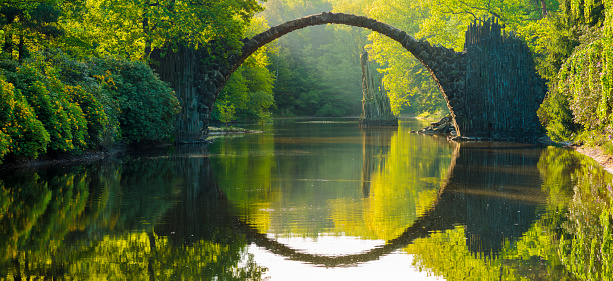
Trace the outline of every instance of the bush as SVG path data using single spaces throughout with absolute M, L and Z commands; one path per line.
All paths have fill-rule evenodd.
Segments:
M 13 85 L 0 78 L 0 164 L 6 155 L 12 155 L 15 159 L 30 158 L 36 158 L 40 153 L 44 153 L 51 138 L 40 121 L 35 118 L 34 111 L 27 102 L 20 92 L 15 90 Z
M 111 59 L 92 59 L 91 63 L 92 73 L 99 77 L 107 77 L 108 83 L 103 84 L 104 89 L 111 92 L 111 96 L 116 100 L 120 110 L 119 121 L 122 139 L 127 143 L 168 141 L 171 137 L 174 127 L 175 116 L 180 110 L 179 102 L 168 84 L 160 80 L 150 67 L 140 62 L 133 62 Z
M 24 65 L 15 74 L 16 78 L 15 83 L 20 89 L 28 101 L 33 107 L 37 117 L 43 124 L 51 138 L 49 149 L 55 152 L 64 152 L 86 147 L 84 137 L 87 130 L 86 125 L 87 123 L 81 110 L 76 104 L 69 101 L 62 89 L 58 89 L 58 84 L 52 85 L 48 77 L 44 76 L 37 70 L 30 65 Z
M 116 141 L 131 143 L 150 141 L 155 142 L 166 141 L 171 138 L 175 116 L 179 111 L 179 104 L 170 86 L 161 81 L 146 64 L 112 59 L 91 59 L 85 62 L 78 62 L 60 53 L 36 56 L 22 64 L 9 60 L 0 61 L 1 86 L 2 94 L 0 102 L 0 162 L 8 156 L 16 158 L 36 158 L 41 153 L 50 152 L 54 153 L 75 152 L 97 148 L 101 145 L 109 145 Z
M 573 119 L 573 114 L 570 108 L 567 96 L 555 89 L 557 88 L 552 88 L 545 99 L 543 103 L 537 112 L 542 124 L 546 129 L 549 136 L 555 141 L 564 141 L 572 139 L 573 135 L 578 133 L 581 129 L 580 124 L 575 123 Z
M 65 92 L 70 99 L 72 101 L 79 105 L 87 122 L 87 134 L 85 141 L 89 146 L 90 148 L 94 148 L 103 142 L 103 133 L 108 123 L 108 119 L 102 104 L 90 93 L 85 90 L 80 86 L 73 86 L 67 85 L 65 88 Z

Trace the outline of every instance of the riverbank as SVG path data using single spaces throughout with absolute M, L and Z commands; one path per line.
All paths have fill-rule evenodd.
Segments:
M 227 128 L 223 127 L 219 127 L 209 126 L 209 136 L 214 135 L 233 134 L 237 134 L 258 133 L 263 133 L 263 131 L 259 130 L 253 130 L 237 127 L 229 127 Z
M 55 157 L 46 157 L 23 161 L 10 163 L 5 163 L 0 166 L 0 171 L 24 170 L 49 168 L 55 166 L 88 164 L 93 162 L 100 161 L 119 154 L 123 150 L 115 150 L 111 151 L 88 152 L 77 155 L 66 155 Z
M 81 154 L 68 154 L 52 156 L 45 155 L 40 158 L 0 164 L 0 171 L 22 170 L 48 168 L 53 166 L 72 165 L 78 165 L 91 163 L 111 158 L 122 154 L 134 148 L 128 145 L 122 144 L 116 144 L 113 148 L 102 151 L 95 151 L 85 152 Z M 225 127 L 209 127 L 210 132 L 206 142 L 202 142 L 205 144 L 212 142 L 217 138 L 229 135 L 251 134 L 256 133 L 263 133 L 263 131 L 257 130 L 252 130 L 235 127 L 223 128 Z M 171 146 L 174 144 L 168 143 L 159 143 L 155 144 L 140 145 L 139 149 L 155 148 Z
M 577 146 L 569 146 L 574 149 L 578 152 L 585 155 L 590 157 L 596 161 L 605 169 L 609 172 L 613 174 L 613 156 L 607 154 L 601 149 L 597 147 Z

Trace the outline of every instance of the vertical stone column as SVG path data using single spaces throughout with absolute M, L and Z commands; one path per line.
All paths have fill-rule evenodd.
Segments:
M 512 35 L 507 35 L 502 26 L 492 19 L 470 25 L 466 34 L 465 52 L 467 56 L 466 83 L 467 87 L 465 99 L 472 101 L 466 105 L 467 118 L 462 119 L 460 126 L 463 130 L 463 136 L 478 137 L 500 140 L 525 141 L 533 141 L 544 134 L 536 113 L 546 94 L 545 80 L 540 77 L 536 71 L 532 57 L 526 44 Z
M 377 86 L 373 79 L 368 58 L 368 52 L 364 51 L 361 55 L 362 81 L 362 89 L 363 93 L 362 106 L 363 111 L 360 120 L 360 124 L 363 126 L 398 126 L 398 118 L 392 114 L 389 98 L 380 80 Z
M 194 143 L 203 142 L 208 134 L 208 127 L 216 98 L 226 81 L 225 75 L 230 67 L 223 63 L 218 61 L 211 62 L 208 58 L 212 56 L 205 50 L 195 50 L 191 48 L 181 47 L 176 52 L 171 50 L 153 50 L 151 57 L 153 67 L 163 81 L 170 83 L 180 103 L 181 111 L 178 115 L 175 122 L 175 143 Z
M 197 54 L 195 50 L 183 47 L 175 52 L 171 50 L 154 50 L 151 55 L 152 66 L 159 75 L 161 80 L 168 82 L 174 91 L 181 107 L 181 111 L 176 118 L 175 123 L 175 142 L 188 142 L 200 139 L 200 132 L 202 124 L 198 111 L 198 106 L 199 94 L 196 87 L 195 75 L 198 71 L 198 65 L 194 63 L 197 59 Z

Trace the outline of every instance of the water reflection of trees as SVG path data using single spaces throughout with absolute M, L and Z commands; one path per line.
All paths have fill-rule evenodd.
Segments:
M 609 276 L 604 265 L 611 254 L 609 225 L 610 205 L 610 194 L 602 187 L 611 182 L 606 173 L 575 152 L 556 148 L 543 148 L 512 144 L 478 144 L 461 144 L 457 149 L 455 161 L 449 171 L 447 180 L 440 180 L 442 186 L 435 209 L 426 209 L 424 213 L 432 217 L 431 223 L 423 225 L 433 231 L 405 247 L 404 251 L 415 255 L 414 264 L 419 267 L 452 280 L 471 278 L 482 280 L 573 280 L 577 278 L 599 280 Z M 369 199 L 375 194 L 380 195 L 394 190 L 377 190 L 375 186 L 379 183 L 389 189 L 389 178 L 394 176 L 394 170 L 404 176 L 397 166 L 406 167 L 407 162 L 394 167 L 394 155 L 400 155 L 397 150 L 386 155 L 365 145 L 364 156 L 375 155 L 368 163 Z M 390 252 L 376 250 L 359 255 L 331 257 L 305 254 L 263 237 L 258 237 L 277 254 L 287 254 L 291 258 L 329 266 L 348 265 L 342 262 L 363 262 L 374 258 L 367 255 Z M 399 226 L 382 220 L 372 220 L 367 227 L 390 233 Z M 400 237 L 388 243 L 416 236 L 405 233 Z M 359 233 L 354 222 L 351 234 Z M 387 200 L 387 204 L 394 205 L 393 200 Z M 600 208 L 593 208 L 590 204 L 597 204 Z M 342 225 L 352 225 L 346 221 L 342 221 Z M 397 145 L 391 144 L 390 151 Z M 388 199 L 394 196 L 383 196 Z
M 525 231 L 513 239 L 505 239 L 496 255 L 486 255 L 482 252 L 471 251 L 470 240 L 466 241 L 469 226 L 458 226 L 451 230 L 436 233 L 407 247 L 406 252 L 417 254 L 416 265 L 452 280 L 462 280 L 466 278 L 473 278 L 477 280 L 517 280 L 523 278 L 530 280 L 611 280 L 612 276 L 610 265 L 612 261 L 611 237 L 611 176 L 593 161 L 573 151 L 556 148 L 546 148 L 540 153 L 537 164 L 541 179 L 540 189 L 546 201 L 536 209 L 536 215 Z
M 393 213 L 366 207 L 363 216 L 376 218 L 366 221 L 365 229 L 377 229 L 375 238 L 388 240 L 386 245 L 361 254 L 331 257 L 300 253 L 256 233 L 252 234 L 260 245 L 289 258 L 327 266 L 341 266 L 374 260 L 399 248 L 405 247 L 417 238 L 427 237 L 435 231 L 455 230 L 457 225 L 462 232 L 462 245 L 467 249 L 454 254 L 465 252 L 487 257 L 498 255 L 506 241 L 514 241 L 526 231 L 535 218 L 537 204 L 546 200 L 541 191 L 539 173 L 536 167 L 539 157 L 540 149 L 521 147 L 480 147 L 461 145 L 455 150 L 453 165 L 449 168 L 447 181 L 440 179 L 441 186 L 430 207 L 425 209 L 418 217 L 415 213 L 393 218 Z M 420 168 L 412 167 L 410 158 L 398 159 L 393 155 L 403 155 L 395 152 L 389 155 L 385 162 L 381 161 L 374 165 L 375 171 L 371 173 L 372 193 L 370 197 L 370 205 L 380 204 L 394 207 L 398 205 L 410 205 L 409 209 L 415 211 L 416 202 L 424 195 L 419 185 L 407 187 L 392 180 L 408 175 L 407 167 L 414 172 Z M 419 246 L 409 246 L 406 250 L 410 253 L 421 253 Z M 361 237 L 370 238 L 367 231 L 362 230 Z M 430 257 L 420 255 L 424 264 Z M 376 217 L 387 213 L 387 220 Z M 408 193 L 413 196 L 402 197 L 402 193 Z M 431 246 L 423 248 L 429 253 L 436 252 L 428 250 Z M 401 146 L 392 144 L 391 150 Z M 402 202 L 396 202 L 399 197 Z M 342 225 L 348 225 L 344 220 Z
M 234 210 L 239 209 L 238 215 L 251 210 L 236 208 L 237 204 L 249 205 L 255 200 L 259 209 L 284 197 L 287 190 L 274 188 L 277 163 L 274 153 L 253 159 L 233 157 L 235 171 L 226 166 L 226 172 L 246 173 L 259 181 L 260 185 L 246 193 L 221 191 L 208 154 L 179 151 L 154 156 L 145 155 L 118 163 L 30 172 L 3 174 L 0 181 L 0 277 L 17 279 L 29 277 L 123 279 L 172 279 L 191 276 L 197 279 L 243 280 L 260 278 L 265 269 L 258 266 L 244 250 L 253 233 L 241 231 Z M 452 280 L 472 279 L 489 280 L 611 280 L 613 259 L 611 223 L 613 177 L 590 160 L 570 150 L 554 148 L 472 146 L 463 144 L 457 148 L 453 167 L 441 168 L 440 163 L 428 162 L 430 166 L 404 160 L 399 155 L 417 153 L 426 158 L 430 153 L 404 134 L 390 134 L 387 153 L 372 149 L 367 171 L 369 205 L 361 216 L 345 215 L 341 209 L 331 209 L 339 231 L 368 238 L 393 239 L 389 233 L 402 230 L 432 209 L 429 192 L 434 190 L 440 221 L 432 220 L 430 227 L 445 225 L 404 247 L 403 251 L 414 255 L 414 265 Z M 394 201 L 394 197 L 410 189 L 388 190 L 389 185 L 404 181 L 422 185 L 413 202 Z M 382 216 L 392 216 L 403 204 L 411 206 L 416 214 L 403 216 L 397 222 L 383 221 Z M 438 179 L 405 178 L 420 169 L 438 169 Z M 255 217 L 262 227 L 271 222 L 270 217 Z M 356 195 L 364 199 L 363 183 L 359 184 Z M 264 149 L 272 150 L 273 144 L 263 139 Z M 245 181 L 245 187 L 253 187 L 254 181 Z M 292 228 L 295 233 L 314 231 Z M 443 186 L 441 193 L 431 185 Z M 252 164 L 260 167 L 250 172 Z
M 199 158 L 158 156 L 140 161 L 139 156 L 121 163 L 111 163 L 66 169 L 56 169 L 34 172 L 22 172 L 11 175 L 3 175 L 0 181 L 0 279 L 5 278 L 18 280 L 36 278 L 67 279 L 154 280 L 178 279 L 182 278 L 204 280 L 218 278 L 222 280 L 239 280 L 258 279 L 264 269 L 257 266 L 244 252 L 246 242 L 244 235 L 236 234 L 228 221 L 209 221 L 201 217 L 194 218 L 208 227 L 199 235 L 183 235 L 180 229 L 171 233 L 156 229 L 154 225 L 164 225 L 164 217 L 178 213 L 193 215 L 190 210 L 195 203 L 202 206 L 200 213 L 217 212 L 216 185 L 212 184 L 209 161 L 207 157 Z M 175 204 L 179 200 L 191 206 L 187 208 Z M 191 237 L 190 241 L 178 237 Z M 179 150 L 173 155 L 182 155 Z

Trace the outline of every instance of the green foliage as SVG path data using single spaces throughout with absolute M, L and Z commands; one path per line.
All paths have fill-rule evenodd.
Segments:
M 232 121 L 236 119 L 235 114 L 235 106 L 227 101 L 220 101 L 215 104 L 216 109 L 218 112 L 219 120 L 225 123 L 226 129 L 228 128 L 227 124 Z
M 541 122 L 546 129 L 549 136 L 556 141 L 564 141 L 572 138 L 575 132 L 579 130 L 580 126 L 573 121 L 572 111 L 570 110 L 569 103 L 567 96 L 551 89 L 548 95 L 537 112 L 541 121 Z
M 275 101 L 273 95 L 273 91 L 274 77 L 271 71 L 267 68 L 270 64 L 270 57 L 273 53 L 275 49 L 264 46 L 251 56 L 233 73 L 219 97 L 217 103 L 222 102 L 228 102 L 235 106 L 236 114 L 237 118 L 244 121 L 256 121 L 261 111 L 266 111 L 274 105 Z M 255 17 L 251 22 L 246 33 L 247 36 L 253 36 L 268 29 L 268 25 L 263 18 Z M 225 123 L 219 115 L 219 111 L 217 109 L 212 116 Z
M 361 110 L 361 70 L 359 62 L 359 57 L 367 39 L 365 30 L 347 26 L 316 26 L 305 29 L 298 30 L 280 38 L 277 42 L 279 52 L 271 57 L 270 70 L 275 73 L 274 94 L 274 99 L 276 103 L 275 114 L 285 116 L 309 116 L 322 115 L 334 116 L 359 115 Z M 262 14 L 272 25 L 333 9 L 335 4 L 325 0 L 311 1 L 271 0 L 265 4 L 266 9 Z M 321 111 L 325 106 L 336 109 L 334 113 L 328 110 Z
M 80 86 L 74 86 L 66 85 L 65 91 L 72 101 L 79 105 L 82 110 L 87 121 L 87 135 L 85 142 L 91 146 L 102 143 L 103 137 L 103 133 L 108 124 L 108 119 L 102 104 L 90 93 Z
M 570 108 L 573 112 L 575 121 L 590 130 L 596 129 L 601 124 L 610 125 L 612 121 L 609 116 L 611 112 L 610 104 L 612 100 L 602 90 L 602 85 L 600 80 L 602 71 L 602 53 L 603 47 L 599 30 L 595 30 L 588 40 L 577 48 L 561 69 L 559 73 L 559 87 L 556 89 L 561 92 L 566 92 L 570 98 Z
M 380 65 L 379 71 L 384 75 L 383 82 L 387 91 L 394 114 L 404 113 L 416 116 L 425 112 L 448 111 L 445 100 L 433 80 L 430 74 L 417 59 L 399 44 L 391 39 L 377 33 L 370 33 L 369 38 L 373 43 L 368 46 L 372 58 Z M 429 4 L 412 1 L 405 1 L 399 0 L 389 4 L 384 1 L 374 1 L 367 12 L 369 16 L 381 21 L 392 25 L 418 37 L 427 37 L 429 42 L 443 44 L 449 47 L 456 47 L 459 38 L 450 39 L 449 36 L 458 37 L 464 32 L 457 32 L 458 28 L 454 25 L 445 23 L 441 20 L 428 19 Z M 430 29 L 435 29 L 436 38 L 432 36 Z M 434 22 L 438 23 L 435 27 Z
M 235 1 L 231 0 L 211 1 L 168 1 L 164 2 L 132 0 L 121 1 L 101 0 L 87 1 L 85 6 L 75 7 L 66 6 L 66 13 L 71 16 L 60 25 L 67 31 L 65 45 L 74 43 L 87 48 L 94 47 L 93 53 L 100 56 L 111 55 L 121 55 L 136 60 L 146 60 L 153 49 L 175 49 L 179 46 L 188 46 L 196 49 L 214 47 L 208 44 L 213 41 L 222 39 L 233 48 L 238 48 L 245 28 L 251 17 L 262 9 L 258 1 L 254 0 Z M 75 52 L 82 53 L 78 48 Z
M 43 61 L 38 60 L 34 60 L 17 68 L 15 72 L 5 70 L 4 72 L 9 82 L 13 83 L 17 89 L 21 91 L 33 109 L 37 119 L 41 121 L 45 129 L 50 135 L 49 151 L 57 152 L 78 151 L 86 148 L 85 137 L 87 134 L 87 121 L 79 105 L 72 101 L 64 89 L 66 85 L 59 80 L 55 73 L 55 69 Z
M 50 139 L 49 133 L 45 129 L 40 121 L 36 119 L 34 111 L 22 95 L 19 90 L 15 90 L 13 85 L 0 78 L 0 165 L 7 154 L 17 159 L 22 159 L 35 158 L 41 153 L 45 153 Z
M 12 61 L 1 61 L 0 68 L 6 80 L 3 85 L 6 97 L 3 101 L 7 109 L 2 117 L 2 129 L 0 135 L 0 160 L 7 154 L 16 159 L 32 159 L 45 152 L 58 153 L 75 153 L 110 145 L 117 141 L 132 143 L 148 141 L 156 142 L 170 140 L 173 129 L 173 121 L 179 110 L 178 102 L 169 86 L 158 78 L 146 64 L 113 59 L 91 59 L 85 62 L 80 62 L 70 58 L 60 52 L 55 54 L 47 53 L 39 55 L 20 64 Z
M 91 59 L 91 73 L 103 81 L 100 85 L 103 90 L 110 92 L 110 97 L 117 101 L 120 113 L 117 118 L 120 126 L 122 140 L 127 143 L 150 142 L 161 142 L 169 140 L 173 131 L 173 124 L 175 116 L 180 110 L 178 101 L 169 85 L 161 81 L 155 73 L 144 63 L 113 59 Z
M 31 52 L 39 51 L 46 47 L 50 46 L 51 42 L 63 34 L 63 30 L 57 27 L 57 23 L 61 15 L 60 1 L 52 1 L 39 0 L 35 1 L 11 1 L 0 4 L 0 29 L 4 29 L 5 33 L 2 39 L 2 54 L 3 58 L 14 58 L 20 60 L 27 58 Z
M 554 140 L 573 140 L 587 143 L 591 145 L 604 145 L 606 150 L 613 151 L 613 147 L 608 139 L 613 132 L 612 104 L 611 77 L 608 58 L 611 52 L 611 41 L 604 33 L 608 29 L 602 27 L 605 16 L 604 8 L 613 9 L 598 1 L 589 2 L 577 1 L 564 1 L 560 12 L 550 20 L 554 23 L 546 37 L 551 42 L 545 50 L 551 50 L 556 56 L 551 55 L 542 57 L 539 62 L 541 70 L 550 80 L 552 85 L 548 96 L 539 111 L 539 117 Z
M 613 193 L 611 189 L 611 174 L 593 165 L 585 165 L 573 174 L 575 181 L 575 193 L 569 207 L 568 221 L 562 226 L 569 235 L 560 243 L 562 259 L 565 266 L 580 280 L 613 280 L 613 270 L 611 266 L 613 262 L 612 232 L 611 227 L 613 199 Z
M 272 116 L 270 112 L 262 111 L 258 114 L 258 124 L 262 126 L 262 132 L 264 129 L 264 125 L 268 123 L 271 123 L 273 119 L 272 120 Z
M 1 162 L 4 157 L 9 151 L 11 141 L 12 141 L 9 135 L 8 135 L 3 131 L 0 130 L 0 164 L 2 164 L 2 162 Z
M 345 112 L 329 103 L 326 103 L 324 106 L 317 110 L 315 114 L 316 116 L 325 117 L 338 117 L 343 116 Z

